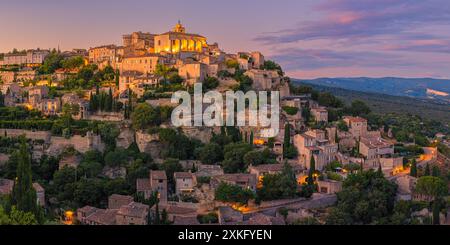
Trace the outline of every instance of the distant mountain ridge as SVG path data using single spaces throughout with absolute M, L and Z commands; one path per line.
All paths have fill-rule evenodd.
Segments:
M 321 92 L 330 92 L 348 104 L 355 100 L 363 100 L 374 112 L 383 114 L 387 113 L 410 114 L 417 115 L 422 117 L 439 121 L 449 126 L 450 118 L 450 104 L 442 101 L 438 101 L 434 99 L 422 98 L 417 98 L 402 96 L 397 96 L 379 93 L 367 92 L 328 86 L 319 85 L 311 83 L 308 83 L 304 80 L 291 79 L 293 84 L 301 84 L 312 87 L 314 89 Z
M 450 80 L 426 78 L 406 78 L 388 77 L 380 78 L 359 77 L 355 78 L 329 78 L 307 79 L 295 79 L 297 81 L 330 87 L 334 87 L 358 91 L 385 94 L 397 96 L 404 96 L 421 99 L 432 99 L 439 103 L 450 104 Z

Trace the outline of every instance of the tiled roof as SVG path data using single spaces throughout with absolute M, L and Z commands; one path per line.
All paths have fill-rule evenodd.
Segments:
M 243 174 L 237 173 L 239 174 L 226 174 L 218 176 L 215 177 L 217 178 L 224 181 L 241 182 L 250 182 L 256 180 L 256 176 L 253 174 Z
M 133 199 L 133 197 L 131 196 L 125 195 L 113 194 L 108 198 L 111 200 L 117 200 L 132 201 Z
M 0 195 L 6 195 L 11 193 L 14 185 L 14 181 L 13 180 L 5 179 L 0 179 Z
M 369 138 L 361 137 L 360 142 L 364 144 L 368 147 L 372 149 L 379 148 L 383 148 L 390 147 L 393 145 L 382 138 L 374 137 Z
M 150 175 L 152 179 L 167 180 L 167 177 L 165 171 L 157 170 L 151 170 L 150 173 Z
M 261 214 L 263 213 L 258 213 L 250 218 L 246 223 L 248 225 L 285 225 L 283 218 L 279 217 L 275 217 L 267 215 Z
M 118 211 L 116 210 L 110 209 L 104 210 L 106 209 L 98 209 L 97 211 L 87 217 L 86 220 L 94 222 L 98 224 L 105 225 L 114 225 L 116 222 L 116 215 Z
M 165 209 L 168 214 L 176 214 L 180 215 L 187 214 L 192 214 L 197 212 L 196 209 L 186 207 L 182 207 L 174 204 L 164 204 L 166 205 L 160 204 L 159 206 L 159 210 L 161 211 Z M 154 205 L 153 210 L 155 207 Z
M 174 225 L 200 225 L 200 224 L 196 217 L 183 217 L 177 216 L 175 217 L 174 218 Z
M 153 189 L 151 187 L 150 179 L 137 179 L 136 182 L 136 187 L 137 191 L 145 191 Z
M 33 182 L 33 188 L 34 188 L 36 192 L 42 192 L 46 191 L 44 189 L 39 183 L 35 182 L 34 184 Z
M 263 165 L 252 166 L 252 168 L 256 169 L 260 171 L 282 171 L 284 164 L 261 164 Z M 301 166 L 297 164 L 291 164 L 291 166 L 294 170 L 302 170 L 302 166 Z
M 175 172 L 174 175 L 175 179 L 180 178 L 193 178 L 193 174 L 189 172 Z
M 130 204 L 126 205 L 120 207 L 117 214 L 126 216 L 142 218 L 146 217 L 148 213 L 149 207 L 148 205 L 143 204 L 135 202 L 131 202 Z

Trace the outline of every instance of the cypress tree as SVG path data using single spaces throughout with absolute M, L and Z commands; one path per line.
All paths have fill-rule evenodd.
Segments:
M 128 89 L 128 101 L 129 111 L 130 113 L 133 109 L 132 102 L 132 97 L 133 93 L 131 89 Z
M 284 138 L 283 147 L 283 156 L 286 157 L 288 152 L 288 150 L 290 146 L 290 127 L 289 123 L 286 123 L 285 126 Z
M 156 203 L 155 212 L 155 216 L 154 223 L 155 225 L 159 225 L 160 223 L 160 219 L 159 204 L 159 199 Z
M 433 166 L 432 169 L 432 176 L 437 177 L 441 176 L 440 175 L 440 170 L 438 166 Z
M 0 90 L 0 107 L 3 107 L 4 105 L 4 96 L 2 92 Z
M 90 111 L 94 111 L 95 108 L 93 94 L 91 90 L 90 94 L 89 105 L 89 109 Z
M 435 198 L 437 199 L 433 202 L 432 211 L 433 226 L 434 225 L 439 225 L 440 223 L 440 211 L 441 207 L 439 199 Z
M 161 224 L 169 224 L 168 215 L 167 211 L 165 210 L 167 209 L 163 209 L 162 213 L 161 214 Z
M 410 172 L 410 176 L 417 177 L 417 164 L 415 159 L 413 158 L 411 162 Z
M 424 176 L 430 176 L 431 173 L 430 168 L 428 163 L 427 163 L 424 174 Z
M 12 205 L 16 206 L 18 210 L 26 212 L 31 212 L 36 215 L 38 214 L 37 199 L 36 192 L 32 184 L 31 158 L 28 149 L 25 137 L 21 137 L 21 144 L 19 150 L 18 164 L 17 166 L 16 177 L 13 189 L 11 196 L 12 200 Z
M 117 87 L 119 87 L 119 84 L 120 72 L 117 68 L 116 70 L 115 77 L 115 82 Z
M 108 94 L 105 100 L 105 110 L 109 112 L 112 111 L 113 105 L 112 107 L 113 101 L 113 99 L 112 90 L 110 86 Z
M 383 175 L 381 164 L 379 164 L 378 168 L 377 173 L 381 178 Z
M 250 135 L 249 144 L 253 145 L 254 137 L 253 131 L 251 131 Z
M 314 184 L 314 180 L 315 164 L 315 160 L 313 156 L 311 156 L 310 161 L 310 166 L 308 174 L 308 182 L 307 180 L 308 185 L 312 186 Z

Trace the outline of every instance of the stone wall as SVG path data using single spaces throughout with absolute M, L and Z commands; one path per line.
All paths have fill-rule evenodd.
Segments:
M 0 129 L 0 136 L 14 137 L 18 137 L 24 134 L 26 138 L 34 140 L 43 140 L 47 143 L 50 142 L 51 136 L 51 132 L 49 131 L 36 131 L 17 129 L 2 129 L 4 128 Z
M 89 120 L 102 121 L 119 122 L 124 120 L 124 116 L 123 113 L 113 112 L 96 112 L 96 113 L 89 115 L 86 116 L 86 119 Z
M 47 148 L 47 153 L 52 156 L 59 155 L 65 148 L 72 147 L 79 152 L 84 153 L 90 150 L 94 150 L 103 151 L 105 146 L 101 139 L 99 135 L 95 135 L 89 132 L 86 136 L 75 135 L 69 138 L 55 136 L 51 138 L 50 145 L 48 149 Z

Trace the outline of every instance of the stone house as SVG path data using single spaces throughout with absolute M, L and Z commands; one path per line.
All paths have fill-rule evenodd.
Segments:
M 165 171 L 153 170 L 151 170 L 149 175 L 150 179 L 137 179 L 136 181 L 136 185 L 137 193 L 141 193 L 143 194 L 145 199 L 151 198 L 150 197 L 152 193 L 157 191 L 158 193 L 158 197 L 160 201 L 160 203 L 167 203 L 168 190 L 167 181 L 167 177 Z
M 133 202 L 133 197 L 131 196 L 122 195 L 116 194 L 112 194 L 114 195 L 109 196 L 108 201 L 108 209 L 118 209 L 123 206 L 126 205 L 131 204 L 129 203 Z
M 175 172 L 174 175 L 176 193 L 177 195 L 189 193 L 193 192 L 195 187 L 197 183 L 195 175 L 189 172 Z
M 211 186 L 214 190 L 221 183 L 225 183 L 242 187 L 244 189 L 250 189 L 248 190 L 256 191 L 257 182 L 257 178 L 255 174 L 254 174 L 235 173 L 237 174 L 226 174 L 212 177 L 210 183 Z
M 367 120 L 363 118 L 359 117 L 345 116 L 344 115 L 343 120 L 347 125 L 349 129 L 349 131 L 352 135 L 353 137 L 357 139 L 362 136 L 365 136 L 367 133 Z
M 162 204 L 160 203 L 158 208 L 160 213 L 164 210 L 166 211 L 168 216 L 168 220 L 173 223 L 176 219 L 183 218 L 196 218 L 198 214 L 197 210 L 194 206 L 190 205 L 186 205 L 182 203 L 172 202 L 167 202 L 169 203 Z M 154 205 L 151 209 L 153 217 L 155 215 L 156 209 L 156 205 Z
M 149 206 L 147 205 L 135 202 L 131 202 L 131 203 L 124 205 L 121 206 L 118 210 L 116 214 L 116 224 L 119 225 L 147 225 L 148 223 Z
M 326 108 L 324 107 L 316 107 L 318 108 L 313 108 L 311 109 L 311 113 L 315 119 L 316 122 L 328 122 L 328 112 Z
M 37 201 L 38 205 L 44 207 L 46 203 L 45 200 L 45 189 L 38 183 L 36 182 L 32 184 L 34 189 L 35 189 L 36 193 Z
M 317 181 L 318 187 L 319 192 L 321 193 L 330 194 L 334 194 L 341 191 L 342 189 L 342 182 L 340 181 L 332 180 L 328 179 L 326 180 L 319 180 Z

